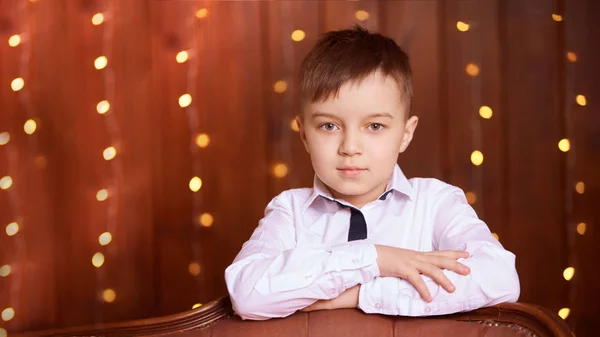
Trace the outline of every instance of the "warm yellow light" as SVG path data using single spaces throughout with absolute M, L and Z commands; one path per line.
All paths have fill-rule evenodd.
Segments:
M 202 306 L 202 304 L 201 303 L 197 303 L 193 305 L 192 309 L 195 309 Z
M 577 233 L 581 235 L 584 235 L 586 231 L 586 223 L 582 222 L 578 224 L 576 228 Z
M 196 12 L 196 17 L 200 19 L 205 18 L 208 14 L 208 10 L 206 8 L 202 8 Z
M 199 191 L 202 185 L 202 180 L 198 177 L 196 176 L 191 179 L 189 183 L 189 188 L 194 192 L 195 192 Z
M 287 83 L 281 79 L 274 84 L 273 89 L 276 93 L 282 93 L 286 91 L 287 89 Z
M 457 29 L 462 32 L 464 32 L 468 31 L 470 26 L 466 23 L 462 21 L 458 21 L 456 25 Z
M 9 142 L 10 138 L 10 134 L 7 132 L 4 132 L 0 133 L 0 145 L 5 145 Z
M 94 62 L 94 65 L 96 69 L 100 70 L 106 67 L 108 62 L 106 57 L 105 56 L 101 56 L 97 58 L 96 58 Z
M 9 176 L 5 176 L 1 178 L 0 179 L 0 189 L 6 190 L 7 189 L 11 187 L 13 182 L 12 178 Z
M 110 103 L 106 100 L 102 100 L 104 101 L 101 101 L 97 104 L 96 109 L 99 114 L 104 114 L 109 111 L 110 107 Z
M 211 227 L 214 221 L 214 217 L 209 213 L 204 213 L 200 215 L 199 221 L 201 225 L 205 227 Z
M 295 118 L 291 120 L 290 127 L 293 131 L 298 132 L 299 132 L 299 126 L 296 119 Z
M 208 135 L 203 133 L 198 135 L 195 140 L 197 146 L 201 148 L 204 148 L 208 146 L 210 142 L 210 139 Z
M 357 20 L 361 21 L 365 21 L 369 18 L 369 14 L 367 11 L 363 10 L 359 10 L 355 12 L 355 16 Z
M 116 155 L 116 151 L 115 147 L 111 146 L 110 146 L 103 151 L 103 155 L 104 159 L 108 161 L 114 159 Z
M 17 34 L 16 34 L 9 37 L 8 42 L 9 46 L 14 47 L 18 46 L 21 42 L 21 36 Z
M 479 110 L 479 113 L 481 117 L 485 119 L 489 119 L 491 118 L 493 114 L 493 110 L 488 106 L 481 106 Z
M 492 233 L 492 234 L 496 240 L 499 240 L 499 235 L 496 233 Z
M 92 263 L 94 267 L 99 268 L 102 266 L 105 261 L 105 258 L 103 254 L 99 252 L 98 252 L 94 254 L 92 258 Z
M 13 236 L 17 234 L 19 230 L 19 226 L 16 222 L 12 222 L 7 225 L 5 230 L 7 235 L 9 236 Z
M 91 20 L 93 25 L 99 25 L 103 23 L 104 21 L 104 15 L 101 13 L 97 13 L 93 15 Z
M 586 97 L 583 95 L 577 95 L 576 98 L 576 103 L 581 106 L 586 106 L 587 102 Z
M 468 192 L 466 193 L 465 194 L 466 198 L 469 204 L 472 205 L 476 203 L 477 197 L 475 193 L 473 192 Z
M 473 77 L 478 75 L 480 70 L 479 71 L 479 67 L 475 64 L 473 63 L 469 63 L 466 67 L 465 70 L 468 75 Z
M 560 151 L 564 152 L 568 152 L 570 149 L 570 143 L 569 139 L 568 139 L 564 138 L 566 139 L 561 139 L 558 144 Z
M 552 19 L 557 22 L 561 22 L 563 19 L 561 15 L 557 14 L 552 14 Z
M 36 130 L 37 129 L 37 125 L 35 121 L 31 119 L 28 119 L 24 124 L 24 132 L 29 135 L 33 134 Z
M 568 317 L 570 313 L 570 309 L 568 308 L 563 308 L 559 310 L 558 314 L 564 321 Z
M 107 289 L 103 291 L 102 296 L 103 300 L 108 303 L 110 303 L 114 302 L 116 298 L 116 294 L 114 290 L 112 289 Z
M 577 61 L 577 57 L 576 53 L 572 52 L 567 52 L 567 59 L 571 62 L 575 63 Z
M 9 321 L 14 318 L 15 314 L 15 312 L 13 308 L 9 307 L 2 311 L 1 316 L 4 321 Z
M 7 332 L 4 328 L 0 328 L 0 337 L 6 337 L 8 336 Z
M 473 165 L 478 166 L 482 164 L 484 159 L 484 157 L 481 151 L 477 150 L 473 151 L 470 158 Z
M 563 278 L 564 276 L 565 280 L 570 281 L 573 277 L 575 272 L 575 268 L 573 267 L 567 267 L 563 272 Z
M 24 86 L 24 82 L 23 78 L 19 78 L 21 77 L 17 78 L 16 78 L 11 81 L 11 86 L 12 90 L 16 92 L 21 90 Z
M 189 57 L 189 55 L 187 51 L 180 51 L 176 56 L 176 61 L 179 63 L 183 63 L 187 61 Z
M 192 101 L 192 97 L 190 94 L 186 93 L 179 97 L 179 100 L 178 100 L 180 107 L 184 108 L 190 105 Z
M 108 197 L 108 190 L 106 189 L 102 189 L 98 191 L 96 195 L 96 199 L 99 201 L 105 201 Z
M 0 277 L 5 277 L 11 274 L 11 269 L 10 265 L 4 265 L 0 267 Z
M 302 41 L 305 37 L 306 35 L 304 31 L 302 30 L 296 30 L 292 32 L 291 36 L 292 40 L 297 42 Z
M 196 276 L 200 274 L 201 268 L 199 264 L 195 262 L 193 262 L 189 264 L 188 269 L 189 273 L 194 276 Z
M 276 177 L 281 178 L 286 176 L 288 172 L 288 166 L 282 163 L 279 163 L 275 165 L 273 169 L 273 173 Z
M 576 183 L 575 188 L 576 192 L 580 194 L 584 194 L 585 190 L 585 186 L 584 182 L 581 181 Z
M 99 241 L 100 245 L 105 246 L 109 244 L 112 240 L 112 236 L 110 232 L 103 232 L 99 237 Z

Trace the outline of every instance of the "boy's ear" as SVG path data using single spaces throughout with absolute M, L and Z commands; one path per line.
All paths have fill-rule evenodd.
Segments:
M 400 146 L 399 153 L 403 153 L 406 150 L 410 143 L 413 137 L 416 128 L 418 123 L 418 118 L 417 116 L 413 116 L 408 119 L 406 123 L 402 140 Z
M 305 126 L 304 125 L 301 116 L 297 115 L 295 119 L 298 126 L 299 130 L 300 137 L 304 145 L 305 149 L 310 154 L 306 138 Z

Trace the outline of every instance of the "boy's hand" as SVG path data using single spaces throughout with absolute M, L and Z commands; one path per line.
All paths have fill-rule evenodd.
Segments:
M 299 311 L 306 312 L 321 310 L 329 310 L 345 308 L 355 308 L 358 306 L 358 302 L 360 287 L 360 285 L 358 285 L 348 289 L 341 294 L 337 297 L 329 300 L 320 300 L 305 308 Z
M 467 275 L 471 272 L 468 267 L 458 262 L 457 259 L 462 258 L 467 258 L 470 253 L 462 251 L 442 251 L 422 252 L 382 245 L 375 245 L 378 255 L 377 261 L 380 271 L 381 277 L 398 277 L 410 282 L 420 294 L 425 301 L 430 302 L 432 299 L 428 289 L 420 275 L 421 274 L 427 275 L 449 292 L 453 292 L 455 288 L 448 278 L 443 274 L 442 269 L 450 270 L 462 275 Z

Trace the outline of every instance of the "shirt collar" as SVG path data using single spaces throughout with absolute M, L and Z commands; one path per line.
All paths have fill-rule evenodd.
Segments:
M 391 177 L 382 196 L 391 191 L 396 191 L 409 197 L 409 199 L 413 200 L 414 195 L 412 186 L 400 168 L 398 164 L 396 164 Z M 334 199 L 326 185 L 314 174 L 312 193 L 303 206 L 303 210 L 305 210 L 320 196 L 333 201 Z

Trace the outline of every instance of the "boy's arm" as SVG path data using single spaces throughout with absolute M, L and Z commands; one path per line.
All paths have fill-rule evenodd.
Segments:
M 292 221 L 291 202 L 285 192 L 272 200 L 267 207 L 263 218 L 249 240 L 245 243 L 233 262 L 225 271 L 225 280 L 234 310 L 241 318 L 260 320 L 278 317 L 285 317 L 321 299 L 329 299 L 337 297 L 347 289 L 361 283 L 369 281 L 380 275 L 377 263 L 377 252 L 374 245 L 364 239 L 330 247 L 319 245 L 308 247 L 296 247 L 295 228 Z
M 408 281 L 393 277 L 382 277 L 360 285 L 359 306 L 364 312 L 408 316 L 420 316 L 439 315 L 472 310 L 504 302 L 516 302 L 520 294 L 520 285 L 515 266 L 515 255 L 503 248 L 490 232 L 486 224 L 479 219 L 460 189 L 451 186 L 441 191 L 442 197 L 434 209 L 435 218 L 434 223 L 433 245 L 435 250 L 463 250 L 469 252 L 470 257 L 458 260 L 471 269 L 470 274 L 465 276 L 446 270 L 442 270 L 455 287 L 455 291 L 449 293 L 429 277 L 422 276 L 430 292 L 432 301 L 426 303 Z

